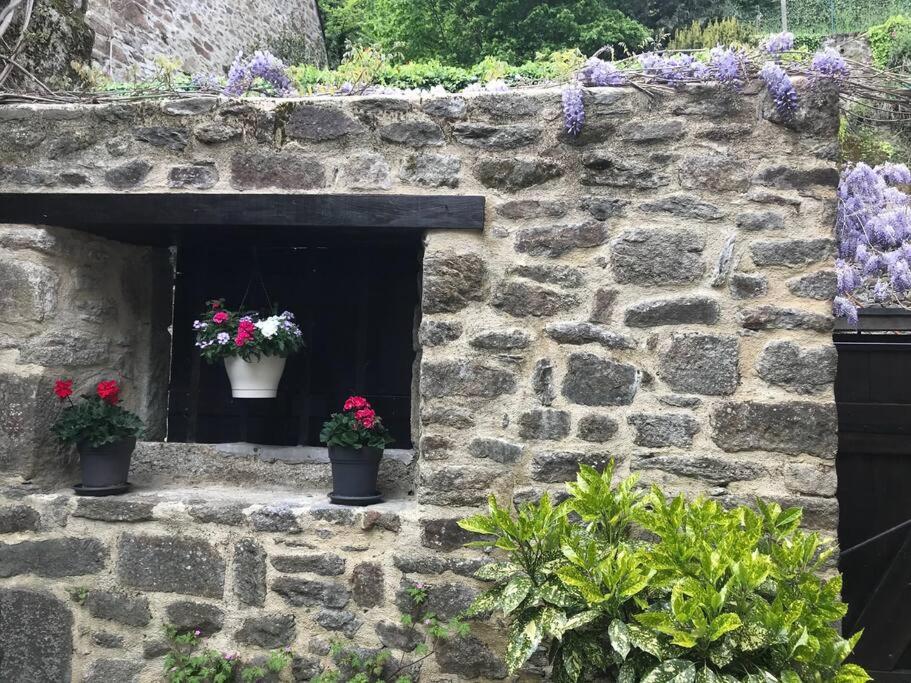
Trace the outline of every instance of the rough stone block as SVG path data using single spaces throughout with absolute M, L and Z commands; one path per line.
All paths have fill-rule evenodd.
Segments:
M 824 315 L 796 309 L 778 307 L 771 305 L 765 305 L 760 307 L 751 309 L 744 309 L 739 312 L 739 317 L 742 328 L 753 330 L 808 330 L 818 332 L 830 332 L 835 321 L 831 315 Z
M 696 333 L 673 334 L 666 352 L 661 354 L 658 374 L 665 383 L 676 391 L 709 395 L 729 395 L 735 392 L 740 381 L 739 366 L 739 343 L 737 337 Z
M 82 683 L 111 683 L 115 680 L 119 683 L 138 683 L 140 674 L 144 664 L 140 661 L 120 659 L 97 659 L 92 662 L 87 669 L 82 679 Z
M 771 451 L 797 455 L 805 453 L 833 459 L 837 449 L 837 416 L 834 403 L 819 403 L 803 401 L 788 401 L 777 403 L 762 403 L 751 401 L 736 402 L 732 401 L 717 405 L 712 412 L 713 441 L 727 452 L 748 451 Z
M 241 539 L 235 543 L 233 564 L 234 580 L 234 594 L 242 604 L 258 607 L 263 607 L 265 603 L 266 591 L 266 554 L 261 545 L 251 538 Z
M 130 189 L 138 186 L 142 184 L 148 176 L 154 166 L 145 160 L 135 159 L 112 168 L 105 172 L 104 177 L 108 185 L 116 189 Z
M 837 292 L 837 278 L 834 270 L 821 270 L 806 275 L 790 279 L 786 281 L 789 291 L 796 296 L 806 298 L 825 301 L 833 299 Z
M 768 292 L 768 281 L 766 276 L 760 274 L 746 273 L 735 273 L 730 275 L 729 284 L 729 289 L 732 297 L 736 299 L 742 299 L 755 298 L 763 296 Z
M 477 162 L 474 168 L 474 175 L 484 186 L 510 191 L 515 191 L 542 184 L 562 176 L 564 171 L 557 162 L 539 157 L 517 157 L 508 159 L 490 158 L 484 158 Z
M 643 203 L 639 207 L 644 211 L 651 213 L 665 213 L 684 218 L 691 218 L 708 221 L 719 220 L 727 214 L 717 206 L 692 195 L 682 194 L 676 194 Z
M 281 575 L 272 582 L 272 591 L 281 596 L 291 606 L 323 606 L 333 608 L 344 608 L 350 600 L 350 591 L 342 584 Z
M 503 464 L 515 463 L 522 456 L 522 447 L 500 439 L 490 438 L 475 438 L 469 443 L 468 450 L 473 457 L 480 458 L 485 458 Z
M 47 266 L 23 260 L 4 257 L 0 262 L 0 289 L 5 294 L 0 300 L 0 321 L 14 324 L 28 321 L 41 322 L 55 311 L 57 304 L 57 292 L 59 284 L 59 275 Z
M 506 218 L 517 220 L 523 219 L 546 218 L 555 218 L 564 216 L 568 210 L 565 202 L 558 200 L 520 199 L 505 201 L 496 207 L 497 214 Z
M 579 301 L 575 295 L 558 291 L 547 287 L 531 284 L 526 282 L 505 280 L 499 283 L 495 289 L 491 301 L 491 305 L 506 312 L 515 317 L 547 317 L 573 308 L 578 305 Z
M 439 641 L 436 646 L 435 657 L 441 672 L 459 675 L 470 679 L 479 677 L 497 679 L 504 679 L 507 675 L 507 670 L 505 664 L 485 646 L 483 642 L 474 636 L 458 636 Z
M 687 447 L 691 445 L 694 437 L 700 430 L 700 425 L 697 419 L 692 415 L 667 413 L 661 414 L 648 414 L 639 413 L 628 416 L 627 421 L 634 427 L 636 434 L 633 441 L 637 445 L 651 448 L 674 447 Z
M 203 636 L 209 636 L 222 630 L 224 623 L 224 614 L 223 610 L 213 605 L 190 601 L 180 601 L 170 604 L 166 609 L 167 623 L 173 626 L 181 632 L 188 632 L 199 630 Z
M 630 201 L 614 197 L 609 197 L 590 195 L 581 197 L 580 208 L 597 220 L 604 221 L 612 217 L 622 215 Z
M 266 506 L 254 511 L 250 515 L 250 521 L 255 531 L 285 532 L 296 533 L 300 531 L 300 527 L 295 514 L 293 510 L 286 506 L 276 505 L 278 506 Z
M 462 529 L 458 524 L 459 518 L 445 518 L 441 519 L 421 520 L 421 544 L 425 547 L 446 552 L 459 549 L 469 542 L 482 539 L 477 534 Z
M 561 483 L 575 480 L 580 464 L 586 464 L 600 470 L 607 466 L 611 459 L 610 453 L 552 452 L 545 452 L 535 456 L 531 463 L 531 478 L 537 481 L 547 483 Z
M 442 130 L 438 124 L 430 120 L 419 120 L 403 120 L 381 126 L 378 130 L 380 138 L 385 141 L 417 148 L 428 146 L 440 146 L 445 142 Z
M 681 163 L 678 177 L 681 187 L 702 192 L 708 191 L 735 192 L 745 191 L 749 187 L 750 181 L 749 170 L 752 165 L 745 160 L 724 154 L 716 154 L 695 154 L 686 156 Z
M 117 578 L 124 586 L 153 591 L 185 594 L 213 598 L 223 598 L 225 574 L 225 561 L 215 548 L 205 541 L 189 538 L 124 534 L 118 542 Z
M 150 127 L 139 127 L 134 130 L 134 136 L 136 140 L 144 142 L 156 147 L 163 147 L 173 152 L 181 152 L 186 148 L 189 138 L 189 134 L 186 128 L 178 127 L 152 126 Z
M 385 574 L 381 564 L 374 562 L 362 562 L 354 567 L 351 578 L 352 588 L 352 596 L 356 604 L 362 607 L 375 607 L 385 603 Z
M 463 332 L 461 323 L 435 320 L 425 320 L 421 322 L 418 334 L 419 343 L 423 348 L 442 346 L 459 338 Z
M 54 538 L 0 545 L 0 577 L 5 578 L 22 574 L 31 574 L 51 578 L 92 574 L 102 571 L 108 556 L 108 550 L 101 541 L 93 538 Z
M 201 142 L 208 144 L 222 143 L 240 137 L 243 133 L 243 128 L 239 125 L 217 121 L 213 122 L 202 123 L 194 129 L 194 136 Z
M 0 589 L 0 640 L 3 644 L 3 655 L 0 659 L 0 680 L 19 683 L 67 682 L 71 680 L 71 661 L 73 646 L 73 616 L 65 603 L 47 592 L 17 588 Z
M 582 158 L 583 169 L 580 179 L 581 185 L 592 186 L 602 186 L 648 190 L 668 185 L 671 179 L 667 174 L 656 171 L 656 166 L 638 159 L 614 153 L 608 149 L 597 149 L 584 152 Z
M 290 614 L 268 614 L 260 616 L 246 618 L 240 630 L 236 632 L 234 637 L 237 642 L 258 647 L 274 649 L 290 645 L 296 636 L 295 616 Z
M 478 254 L 471 252 L 458 253 L 450 252 L 425 255 L 423 266 L 422 308 L 424 314 L 457 312 L 468 306 L 470 302 L 482 300 L 485 296 L 488 271 L 484 259 Z
M 759 267 L 768 266 L 801 267 L 809 264 L 829 260 L 833 257 L 835 252 L 834 241 L 828 238 L 819 238 L 806 240 L 796 239 L 755 242 L 750 245 L 751 256 L 754 263 Z
M 556 389 L 554 379 L 554 367 L 553 362 L 549 359 L 540 359 L 535 364 L 532 375 L 532 388 L 538 401 L 545 406 L 550 406 L 556 398 Z
M 835 380 L 837 367 L 838 355 L 834 346 L 804 348 L 790 341 L 770 342 L 762 351 L 757 364 L 757 372 L 760 377 L 771 384 L 781 386 L 790 391 L 803 394 L 815 393 L 829 387 Z
M 594 442 L 598 443 L 610 440 L 618 432 L 618 425 L 617 421 L 606 415 L 591 414 L 585 416 L 580 419 L 577 427 L 577 437 L 585 441 Z
M 154 503 L 147 502 L 101 498 L 89 498 L 83 497 L 77 499 L 77 506 L 72 516 L 107 522 L 138 522 L 151 520 Z
M 507 351 L 525 349 L 531 344 L 531 338 L 529 333 L 522 329 L 512 328 L 514 329 L 494 330 L 481 332 L 473 337 L 469 342 L 470 346 L 478 349 L 498 351 Z
M 775 165 L 761 169 L 757 174 L 754 179 L 757 184 L 768 186 L 780 189 L 808 190 L 816 186 L 835 188 L 838 184 L 840 177 L 838 170 L 833 166 L 822 166 L 799 168 L 783 165 Z
M 349 638 L 353 638 L 362 625 L 364 623 L 352 613 L 347 611 L 323 609 L 318 612 L 314 617 L 314 621 L 325 629 L 332 631 L 339 631 Z
M 779 212 L 764 210 L 766 211 L 750 211 L 739 214 L 736 218 L 736 226 L 744 230 L 749 231 L 781 230 L 785 228 L 785 217 Z
M 461 168 L 461 161 L 457 156 L 429 153 L 424 153 L 408 156 L 402 166 L 400 177 L 404 182 L 427 187 L 445 187 L 454 188 L 458 187 Z
M 477 467 L 462 464 L 422 468 L 418 498 L 441 506 L 476 506 L 486 501 L 490 491 L 498 485 L 504 476 L 502 468 Z
M 614 309 L 619 293 L 616 289 L 599 288 L 595 293 L 589 321 L 593 323 L 606 324 L 610 324 L 612 320 Z
M 93 617 L 112 621 L 126 625 L 140 627 L 145 626 L 150 622 L 152 617 L 147 598 L 116 591 L 92 589 L 87 594 L 83 605 Z
M 201 190 L 210 189 L 218 183 L 219 174 L 214 162 L 200 162 L 187 166 L 178 166 L 170 168 L 168 176 L 168 186 L 177 189 L 192 189 Z
M 570 355 L 562 387 L 562 395 L 573 403 L 592 406 L 625 405 L 631 404 L 639 385 L 638 371 L 631 365 L 585 353 L 575 353 Z
M 785 486 L 791 491 L 812 496 L 832 497 L 836 495 L 837 481 L 836 472 L 834 467 L 810 463 L 790 463 L 785 466 L 784 475 Z
M 341 175 L 341 181 L 347 188 L 365 190 L 382 190 L 389 189 L 392 183 L 390 166 L 384 157 L 378 153 L 366 152 L 357 152 L 349 156 L 343 164 Z
M 557 285 L 569 289 L 574 289 L 580 287 L 584 281 L 582 272 L 576 268 L 569 266 L 554 264 L 533 264 L 531 265 L 519 265 L 508 270 L 508 275 L 521 277 L 541 283 Z
M 626 230 L 611 242 L 611 266 L 616 282 L 645 285 L 669 285 L 691 283 L 702 277 L 706 269 L 702 256 L 705 246 L 705 240 L 694 232 L 687 230 L 673 230 L 662 228 Z
M 546 409 L 537 409 L 521 414 L 518 420 L 521 438 L 529 440 L 561 440 L 569 434 L 571 418 L 569 413 L 565 411 Z
M 365 131 L 364 126 L 339 108 L 313 105 L 303 103 L 294 107 L 289 115 L 284 127 L 285 134 L 292 139 L 310 142 L 322 142 L 339 139 L 350 134 L 355 134 Z
M 619 138 L 636 143 L 649 143 L 678 140 L 685 135 L 684 122 L 678 119 L 671 119 L 662 121 L 631 121 L 621 126 L 619 130 Z
M 323 166 L 315 157 L 303 155 L 294 150 L 275 151 L 259 149 L 236 152 L 231 159 L 232 186 L 238 190 L 253 189 L 274 188 L 290 190 L 304 190 L 323 188 L 326 183 L 326 175 Z
M 309 572 L 324 576 L 337 576 L 343 574 L 345 570 L 345 558 L 329 553 L 315 553 L 303 555 L 287 555 L 273 556 L 270 561 L 273 567 L 278 571 L 285 573 L 292 573 Z
M 725 457 L 712 457 L 688 455 L 659 455 L 650 457 L 634 457 L 630 466 L 632 471 L 656 470 L 693 479 L 706 484 L 725 486 L 735 481 L 749 481 L 767 474 L 765 468 L 755 464 L 735 461 Z
M 429 398 L 460 396 L 492 398 L 515 392 L 517 383 L 515 375 L 510 371 L 476 362 L 465 360 L 449 360 L 443 361 L 422 363 L 420 384 L 422 396 Z
M 99 647 L 110 649 L 121 649 L 124 645 L 124 637 L 120 635 L 103 631 L 92 632 L 91 636 L 92 642 Z
M 457 119 L 461 118 L 465 115 L 466 105 L 464 98 L 460 97 L 452 97 L 446 96 L 424 100 L 422 104 L 422 111 L 429 115 L 449 119 Z
M 631 327 L 652 327 L 668 325 L 695 324 L 710 325 L 717 323 L 720 316 L 720 306 L 714 298 L 695 296 L 683 297 L 640 302 L 626 309 L 624 313 L 624 323 Z
M 492 125 L 485 123 L 464 122 L 454 124 L 452 128 L 453 134 L 457 141 L 468 146 L 484 149 L 514 149 L 532 144 L 540 137 L 542 131 L 539 127 L 527 124 Z
M 0 506 L 0 534 L 13 533 L 17 533 L 27 531 L 38 531 L 40 526 L 40 517 L 37 511 L 29 506 L 19 504 Z
M 604 224 L 596 222 L 550 227 L 537 227 L 520 230 L 517 234 L 515 244 L 515 250 L 520 253 L 527 253 L 532 256 L 546 256 L 555 258 L 575 249 L 585 249 L 600 246 L 607 241 L 608 232 Z
M 591 343 L 597 343 L 608 349 L 632 349 L 636 347 L 636 341 L 631 337 L 611 331 L 602 326 L 587 322 L 555 322 L 546 325 L 545 332 L 549 337 L 558 343 L 565 344 L 581 345 Z
M 382 621 L 374 626 L 374 631 L 384 647 L 392 648 L 406 652 L 412 652 L 420 644 L 424 642 L 424 638 L 420 635 L 414 629 L 390 622 L 386 621 Z

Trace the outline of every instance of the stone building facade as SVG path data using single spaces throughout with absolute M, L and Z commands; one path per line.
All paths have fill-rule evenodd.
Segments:
M 0 634 L 6 650 L 0 669 L 2 680 L 158 680 L 163 623 L 201 627 L 215 646 L 257 656 L 270 647 L 293 646 L 296 680 L 310 679 L 334 637 L 368 647 L 409 648 L 396 626 L 403 588 L 417 579 L 428 584 L 433 611 L 448 617 L 466 607 L 481 586 L 470 575 L 489 555 L 467 550 L 455 521 L 494 495 L 519 502 L 562 487 L 582 462 L 599 466 L 616 457 L 621 473 L 638 472 L 646 483 L 737 504 L 759 495 L 806 508 L 806 525 L 832 533 L 838 518 L 834 461 L 838 433 L 833 391 L 836 357 L 831 341 L 836 167 L 831 159 L 838 122 L 834 99 L 801 86 L 802 110 L 783 125 L 762 91 L 731 95 L 710 85 L 651 96 L 631 88 L 586 91 L 586 125 L 578 139 L 563 134 L 559 89 L 441 97 L 368 97 L 242 101 L 202 98 L 150 103 L 0 107 L 0 191 L 104 193 L 258 192 L 482 195 L 487 200 L 484 232 L 434 230 L 425 234 L 414 385 L 414 455 L 397 453 L 385 466 L 390 501 L 362 511 L 325 504 L 326 466 L 320 455 L 294 460 L 203 445 L 146 442 L 136 452 L 133 494 L 111 499 L 77 499 L 61 488 L 63 465 L 49 444 L 50 380 L 64 372 L 84 388 L 100 373 L 123 372 L 137 385 L 129 400 L 160 433 L 166 384 L 168 249 L 127 245 L 45 225 L 5 225 L 0 232 L 0 456 L 7 477 L 0 509 Z M 503 679 L 501 623 L 477 621 L 470 636 L 440 644 L 421 670 L 424 681 Z

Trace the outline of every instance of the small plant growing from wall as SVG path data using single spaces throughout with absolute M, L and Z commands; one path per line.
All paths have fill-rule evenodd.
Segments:
M 246 664 L 234 653 L 226 653 L 210 648 L 203 648 L 200 630 L 179 632 L 175 627 L 168 625 L 165 630 L 170 649 L 164 660 L 164 679 L 169 683 L 232 683 L 237 680 L 243 683 L 254 683 L 271 674 L 280 676 L 289 670 L 293 659 L 290 649 L 270 651 L 263 665 Z

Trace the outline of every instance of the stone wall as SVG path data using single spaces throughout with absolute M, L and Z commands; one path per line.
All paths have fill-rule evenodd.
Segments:
M 311 638 L 330 634 L 315 618 L 319 609 L 350 611 L 363 622 L 355 642 L 372 647 L 383 641 L 381 621 L 394 619 L 393 593 L 402 582 L 420 578 L 447 586 L 441 593 L 462 599 L 475 589 L 455 521 L 493 493 L 520 501 L 561 489 L 582 462 L 600 465 L 615 456 L 623 473 L 634 472 L 673 491 L 703 492 L 729 503 L 749 502 L 756 494 L 805 507 L 807 526 L 833 532 L 837 523 L 834 460 L 838 432 L 833 393 L 836 356 L 830 339 L 836 169 L 832 159 L 838 118 L 833 97 L 801 87 L 803 108 L 786 126 L 777 120 L 766 96 L 752 87 L 736 97 L 705 85 L 654 98 L 633 89 L 595 89 L 586 93 L 586 128 L 576 140 L 562 134 L 559 89 L 468 96 L 339 98 L 243 102 L 198 98 L 167 102 L 68 107 L 2 106 L 0 189 L 5 191 L 150 192 L 345 192 L 483 195 L 487 200 L 484 232 L 429 231 L 425 242 L 416 404 L 418 409 L 416 495 L 402 508 L 399 536 L 373 528 L 363 541 L 384 568 L 386 607 L 365 609 L 341 599 L 329 605 L 289 602 L 285 573 L 268 560 L 265 607 L 239 608 L 230 578 L 200 596 L 226 613 L 220 640 L 254 652 L 263 648 L 238 642 L 234 631 L 263 611 L 294 619 L 294 649 L 305 654 Z M 152 506 L 135 522 L 72 518 L 74 508 L 95 505 L 58 496 L 29 498 L 28 506 L 51 505 L 67 526 L 51 526 L 38 537 L 30 526 L 0 548 L 0 564 L 20 562 L 3 586 L 13 602 L 26 599 L 16 590 L 51 590 L 61 602 L 65 585 L 47 579 L 47 570 L 24 564 L 11 541 L 92 538 L 102 546 L 88 576 L 107 591 L 141 591 L 152 607 L 149 623 L 124 629 L 124 647 L 115 657 L 140 662 L 144 641 L 155 638 L 174 589 L 161 582 L 132 583 L 124 554 L 134 542 L 159 553 L 157 537 L 173 532 L 181 539 L 210 539 L 203 556 L 230 575 L 237 535 L 256 532 L 253 506 L 291 494 L 244 491 L 240 528 L 205 527 L 192 513 L 192 491 L 150 505 L 152 490 L 122 500 Z M 503 677 L 502 664 L 475 640 L 425 663 L 430 680 Z M 76 634 L 109 627 L 75 607 L 52 603 L 57 624 L 77 620 Z M 18 363 L 26 344 L 16 330 L 42 330 L 40 320 L 6 326 L 14 347 L 4 352 L 8 364 Z M 331 579 L 351 590 L 361 551 L 342 548 L 341 539 L 331 552 L 347 558 L 344 578 Z M 74 667 L 85 669 L 102 656 L 100 647 L 79 639 Z M 304 535 L 322 533 L 299 501 L 289 505 Z M 255 538 L 271 557 L 286 550 L 284 535 Z M 48 234 L 39 228 L 20 228 L 35 241 Z
M 321 23 L 315 0 L 296 0 L 292 2 L 277 0 L 154 0 L 86 0 L 86 21 L 96 33 L 93 58 L 106 72 L 120 78 L 131 76 L 134 68 L 144 75 L 154 71 L 154 57 L 179 57 L 185 70 L 195 73 L 223 74 L 239 51 L 263 48 L 270 37 L 285 33 L 297 33 L 312 51 L 312 63 L 323 65 L 327 62 Z

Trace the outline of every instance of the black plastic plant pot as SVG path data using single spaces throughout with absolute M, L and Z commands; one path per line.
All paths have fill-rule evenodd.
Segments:
M 76 492 L 82 495 L 113 495 L 124 492 L 129 489 L 128 476 L 132 454 L 136 444 L 136 438 L 128 438 L 97 447 L 85 443 L 77 444 L 83 481 L 76 487 Z
M 383 502 L 377 486 L 379 465 L 383 455 L 383 449 L 364 447 L 358 449 L 333 446 L 329 446 L 329 457 L 332 471 L 333 489 L 329 496 L 331 502 L 344 505 L 368 505 Z

